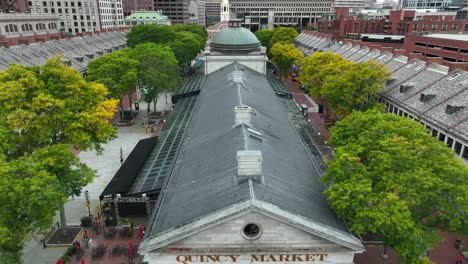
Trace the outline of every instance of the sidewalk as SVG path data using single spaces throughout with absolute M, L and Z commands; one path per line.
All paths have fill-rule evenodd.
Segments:
M 142 126 L 144 117 L 146 117 L 147 105 L 144 101 L 139 101 L 140 109 L 133 125 L 129 126 L 117 126 L 117 137 L 103 146 L 103 152 L 99 156 L 94 150 L 81 152 L 79 151 L 74 152 L 80 159 L 85 164 L 96 171 L 96 176 L 93 181 L 83 188 L 80 196 L 71 198 L 65 205 L 65 212 L 67 220 L 67 225 L 80 225 L 80 217 L 88 215 L 88 209 L 85 205 L 85 201 L 84 194 L 85 190 L 89 191 L 92 212 L 98 210 L 99 205 L 99 196 L 120 167 L 120 150 L 122 149 L 123 158 L 126 159 L 138 141 L 151 136 L 150 128 L 146 129 Z M 25 244 L 23 251 L 23 259 L 26 264 L 32 263 L 45 264 L 56 264 L 58 258 L 65 254 L 66 248 L 54 247 L 49 247 L 44 249 L 40 240 L 44 236 L 37 236 Z M 155 128 L 153 135 L 157 135 L 164 123 L 163 122 Z M 53 223 L 60 222 L 58 211 Z M 165 104 L 165 98 L 159 99 L 158 104 Z M 124 102 L 124 107 L 128 107 L 128 100 Z

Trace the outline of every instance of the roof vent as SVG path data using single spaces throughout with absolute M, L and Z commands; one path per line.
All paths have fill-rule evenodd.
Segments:
M 420 99 L 421 102 L 427 102 L 431 100 L 437 96 L 433 94 L 421 94 Z
M 94 54 L 90 53 L 88 53 L 84 55 L 90 59 L 93 59 L 94 58 Z
M 262 165 L 261 167 L 262 159 L 262 152 L 258 150 L 254 150 L 256 151 L 237 151 L 238 172 L 238 176 L 260 176 L 262 171 Z
M 448 105 L 447 104 L 446 110 L 446 114 L 451 115 L 465 108 L 465 106 Z
M 409 84 L 404 84 L 400 85 L 400 93 L 405 93 L 414 87 L 414 85 L 412 84 L 407 83 Z
M 76 60 L 80 62 L 84 62 L 84 58 L 82 57 L 75 57 Z
M 64 59 L 64 64 L 68 66 L 72 66 L 72 64 L 71 60 L 67 59 Z
M 460 73 L 456 73 L 452 75 L 447 78 L 448 81 L 452 81 L 453 80 L 461 75 Z
M 252 120 L 251 122 L 252 116 L 254 113 L 255 115 L 255 111 L 252 107 L 246 106 L 237 106 L 234 108 L 235 116 L 235 122 L 234 126 L 238 126 L 242 124 L 244 124 L 247 126 L 252 126 Z

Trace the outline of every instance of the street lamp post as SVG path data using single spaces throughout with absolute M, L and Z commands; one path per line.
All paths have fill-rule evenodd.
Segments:
M 86 207 L 88 208 L 88 212 L 89 216 L 91 216 L 90 207 L 90 202 L 89 193 L 87 189 L 85 192 Z

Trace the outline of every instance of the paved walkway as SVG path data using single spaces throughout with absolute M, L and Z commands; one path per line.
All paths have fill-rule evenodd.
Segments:
M 118 131 L 117 138 L 103 145 L 104 151 L 99 155 L 94 151 L 75 152 L 83 163 L 96 170 L 96 176 L 93 181 L 83 188 L 81 196 L 72 198 L 65 204 L 65 212 L 67 220 L 67 225 L 80 225 L 80 217 L 88 215 L 88 210 L 85 204 L 84 191 L 88 190 L 89 192 L 92 210 L 96 212 L 99 206 L 99 196 L 120 167 L 120 150 L 122 149 L 123 158 L 126 159 L 138 141 L 151 136 L 150 128 L 146 130 L 142 125 L 144 116 L 145 118 L 147 106 L 145 102 L 140 102 L 140 111 L 135 120 L 134 124 L 130 126 L 121 126 L 117 127 Z M 49 247 L 44 249 L 41 242 L 42 236 L 37 236 L 25 244 L 23 251 L 23 255 L 24 263 L 55 264 L 58 258 L 64 254 L 67 248 L 57 248 Z M 157 135 L 163 124 L 162 122 L 159 126 L 155 127 L 153 135 Z M 167 104 L 164 96 L 158 102 L 158 108 L 163 104 Z M 58 212 L 53 223 L 60 221 Z M 128 101 L 124 101 L 124 107 L 128 107 Z M 170 107 L 170 99 L 167 106 Z

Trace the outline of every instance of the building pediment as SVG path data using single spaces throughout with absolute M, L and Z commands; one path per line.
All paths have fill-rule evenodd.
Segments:
M 322 252 L 350 252 L 354 253 L 363 251 L 364 249 L 360 241 L 350 234 L 326 225 L 292 214 L 265 202 L 253 199 L 230 207 L 184 226 L 155 236 L 146 238 L 140 245 L 140 251 L 141 255 L 162 254 L 173 254 L 179 252 L 186 254 L 204 252 L 241 254 L 251 252 L 277 252 L 285 251 L 310 252 L 314 254 Z M 259 229 L 258 237 L 251 238 L 243 232 L 248 224 L 255 224 Z

